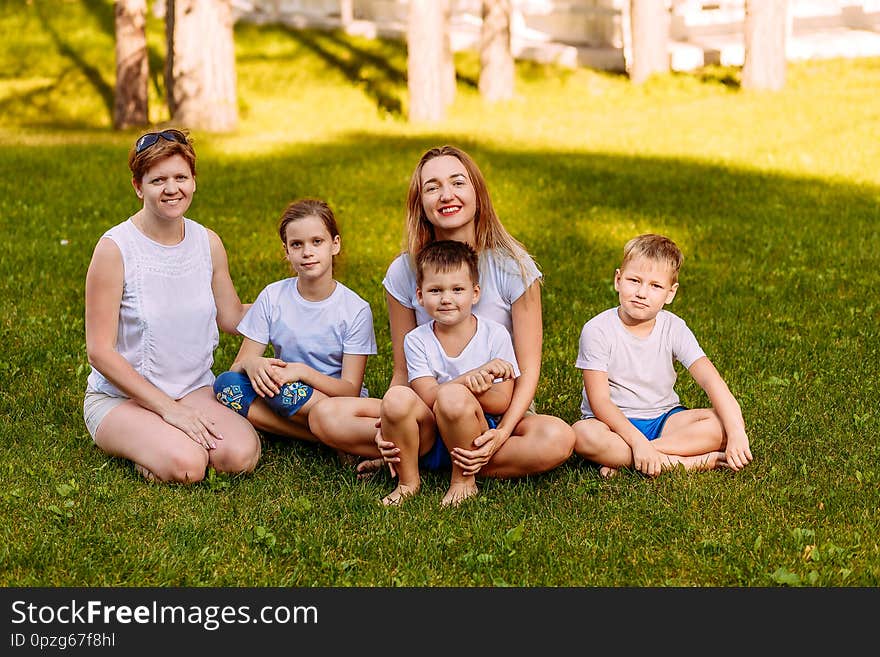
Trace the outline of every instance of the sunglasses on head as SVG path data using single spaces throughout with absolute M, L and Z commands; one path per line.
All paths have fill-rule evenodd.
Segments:
M 157 132 L 147 133 L 140 137 L 136 143 L 135 150 L 137 155 L 157 143 L 160 137 L 168 141 L 174 141 L 185 145 L 188 144 L 186 136 L 180 131 L 171 129 Z

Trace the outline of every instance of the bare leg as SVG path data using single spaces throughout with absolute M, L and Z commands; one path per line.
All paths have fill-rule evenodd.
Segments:
M 600 475 L 607 478 L 613 476 L 620 467 L 632 467 L 634 462 L 631 449 L 626 441 L 602 422 L 594 418 L 589 418 L 575 423 L 572 427 L 576 437 L 574 451 L 584 458 L 600 465 Z
M 607 478 L 613 477 L 621 467 L 633 467 L 632 451 L 627 443 L 617 434 L 600 421 L 594 418 L 577 421 L 573 426 L 576 437 L 575 451 L 581 456 L 600 465 L 600 476 Z M 661 437 L 651 442 L 653 446 L 668 457 L 667 464 L 669 468 L 681 465 L 687 470 L 703 471 L 726 466 L 726 460 L 723 452 L 712 450 L 696 453 L 692 452 L 686 455 L 670 454 L 662 449 Z M 678 415 L 685 415 L 685 411 L 669 417 L 667 424 Z
M 147 473 L 151 474 L 154 480 L 172 483 L 196 483 L 204 478 L 208 462 L 208 451 L 193 441 L 179 429 L 167 423 L 158 415 L 142 407 L 133 401 L 129 400 L 109 411 L 96 430 L 95 441 L 98 447 L 108 454 L 133 461 L 136 469 L 142 476 L 149 478 Z
M 690 409 L 669 416 L 660 435 L 652 444 L 662 453 L 684 456 L 703 455 L 711 452 L 723 450 L 726 444 L 726 440 L 721 422 L 713 409 Z
M 380 417 L 383 437 L 395 444 L 399 450 L 400 461 L 395 464 L 398 478 L 398 486 L 381 500 L 384 505 L 398 505 L 404 498 L 417 493 L 420 487 L 419 457 L 430 450 L 435 439 L 435 425 L 433 415 L 424 403 L 411 388 L 404 386 L 392 386 L 386 393 L 380 405 Z
M 450 451 L 457 447 L 468 449 L 472 447 L 474 439 L 489 428 L 481 406 L 471 391 L 463 385 L 447 383 L 439 386 L 433 409 L 440 435 Z M 465 475 L 461 467 L 453 463 L 449 489 L 441 501 L 441 506 L 457 506 L 466 499 L 478 493 L 475 475 Z
M 377 423 L 380 417 L 381 400 L 372 398 L 330 397 L 319 401 L 308 413 L 310 431 L 321 442 L 331 447 L 349 454 L 368 457 L 378 457 L 378 450 L 375 441 Z
M 211 388 L 203 387 L 192 392 L 182 398 L 181 402 L 199 408 L 213 419 L 224 440 L 216 440 L 217 448 L 208 451 L 209 465 L 219 472 L 234 474 L 253 471 L 260 457 L 261 447 L 259 436 L 250 423 L 235 412 L 219 403 L 216 399 Z
M 275 413 L 269 405 L 258 396 L 252 403 L 248 412 L 247 420 L 259 430 L 276 435 L 312 442 L 319 442 L 317 438 L 310 429 L 309 422 L 310 411 L 322 400 L 328 397 L 319 391 L 315 390 L 309 400 L 292 416 L 284 418 Z
M 480 472 L 482 476 L 501 478 L 513 478 L 545 472 L 554 469 L 563 463 L 571 456 L 575 441 L 575 434 L 570 426 L 558 417 L 547 415 L 526 415 L 520 421 L 509 438 Z

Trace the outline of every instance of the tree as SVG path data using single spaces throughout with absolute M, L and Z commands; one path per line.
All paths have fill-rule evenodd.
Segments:
M 511 32 L 510 28 L 511 0 L 482 0 L 482 21 L 480 47 L 480 61 L 479 90 L 485 101 L 494 102 L 512 98 L 514 89 L 514 61 L 511 50 Z
M 238 124 L 233 19 L 231 0 L 167 0 L 166 16 L 167 57 L 165 74 L 169 108 L 172 120 L 179 125 L 214 132 L 226 132 L 235 130 Z
M 116 79 L 114 91 L 113 125 L 117 129 L 148 125 L 148 93 L 149 73 L 146 34 L 146 0 L 115 0 L 115 39 Z
M 744 63 L 742 73 L 742 88 L 748 89 L 779 90 L 785 85 L 786 63 L 787 0 L 745 0 L 744 46 Z
M 655 73 L 667 73 L 670 69 L 668 48 L 669 28 L 669 15 L 665 0 L 630 0 L 631 46 L 631 60 L 629 74 L 632 83 L 640 84 Z
M 439 121 L 444 117 L 446 104 L 443 97 L 444 83 L 444 42 L 446 37 L 445 30 L 436 28 L 444 24 L 444 3 L 433 0 L 410 0 L 409 7 L 407 39 L 407 69 L 409 104 L 408 117 L 411 122 L 428 121 Z
M 443 68 L 441 73 L 442 77 L 442 91 L 444 102 L 448 106 L 454 102 L 457 90 L 457 77 L 452 46 L 451 29 L 452 0 L 438 0 L 442 3 L 443 9 L 443 22 L 442 27 L 443 35 Z

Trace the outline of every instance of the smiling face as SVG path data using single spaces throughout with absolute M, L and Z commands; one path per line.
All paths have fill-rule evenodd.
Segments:
M 479 285 L 472 280 L 470 268 L 463 262 L 458 268 L 440 272 L 436 267 L 425 267 L 421 284 L 417 289 L 417 299 L 431 317 L 439 324 L 451 326 L 467 320 L 471 315 L 473 305 L 479 300 Z
M 626 326 L 638 326 L 652 323 L 662 308 L 673 300 L 679 284 L 673 282 L 673 273 L 667 265 L 645 257 L 635 257 L 615 272 L 614 286 L 619 295 L 620 308 L 619 315 Z
M 291 221 L 286 224 L 284 246 L 287 259 L 298 276 L 311 281 L 321 280 L 325 277 L 332 278 L 333 257 L 340 252 L 340 237 L 331 235 L 324 222 L 321 218 L 315 215 L 311 215 Z
M 189 208 L 196 188 L 195 179 L 189 164 L 181 155 L 174 155 L 155 162 L 144 174 L 140 180 L 133 179 L 132 182 L 139 197 L 143 200 L 144 210 L 159 219 L 181 219 Z
M 421 202 L 426 218 L 434 228 L 436 239 L 454 239 L 473 242 L 474 220 L 477 208 L 477 201 L 474 187 L 462 162 L 454 156 L 445 155 L 431 159 L 422 166 L 420 179 L 421 189 Z

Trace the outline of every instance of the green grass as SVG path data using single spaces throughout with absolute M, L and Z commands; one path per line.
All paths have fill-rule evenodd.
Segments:
M 774 95 L 738 91 L 734 69 L 665 76 L 633 88 L 623 76 L 522 63 L 517 66 L 517 99 L 492 107 L 483 106 L 475 87 L 479 61 L 473 53 L 458 54 L 459 89 L 446 121 L 428 126 L 407 125 L 403 44 L 273 27 L 236 26 L 241 128 L 236 135 L 196 134 L 200 189 L 189 216 L 217 230 L 227 246 L 233 278 L 245 300 L 286 273 L 273 227 L 286 202 L 301 195 L 322 196 L 339 213 L 344 251 L 336 276 L 372 303 L 380 352 L 368 362 L 366 383 L 375 394 L 385 390 L 392 366 L 381 278 L 401 244 L 404 194 L 412 167 L 427 146 L 454 142 L 472 153 L 483 169 L 505 225 L 528 246 L 544 271 L 544 365 L 537 406 L 570 422 L 578 418 L 581 373 L 574 368 L 579 330 L 588 318 L 617 302 L 610 282 L 625 240 L 643 231 L 669 234 L 686 252 L 680 291 L 671 309 L 687 321 L 743 406 L 755 460 L 744 472 L 670 473 L 654 480 L 630 473 L 602 482 L 593 467 L 575 458 L 549 474 L 521 481 L 485 481 L 478 498 L 456 510 L 439 510 L 446 477 L 428 473 L 422 495 L 398 509 L 381 509 L 376 502 L 392 485 L 386 474 L 362 484 L 324 448 L 265 437 L 263 458 L 251 477 L 218 477 L 191 488 L 144 484 L 129 465 L 94 448 L 81 420 L 81 401 L 88 371 L 83 335 L 83 281 L 98 236 L 136 210 L 125 159 L 135 133 L 111 130 L 113 67 L 112 2 L 4 2 L 0 22 L 0 71 L 0 332 L 5 355 L 0 360 L 0 585 L 11 586 L 872 586 L 880 584 L 880 450 L 877 402 L 880 169 L 880 61 L 872 59 L 791 64 L 785 90 Z M 168 120 L 161 98 L 162 25 L 150 18 L 152 120 Z M 224 334 L 214 362 L 217 373 L 230 364 L 239 341 Z M 685 373 L 678 388 L 686 405 L 704 405 L 706 397 Z

